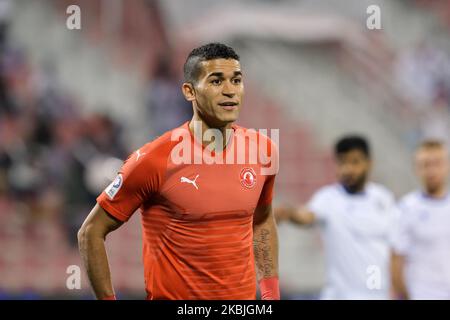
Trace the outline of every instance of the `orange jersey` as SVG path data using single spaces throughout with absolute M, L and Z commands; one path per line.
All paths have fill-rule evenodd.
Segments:
M 271 204 L 275 174 L 261 175 L 260 170 L 263 165 L 259 162 L 251 164 L 198 164 L 180 163 L 174 161 L 173 152 L 179 142 L 171 140 L 172 130 L 144 146 L 128 157 L 121 168 L 117 177 L 97 199 L 100 206 L 111 215 L 125 223 L 139 207 L 142 218 L 144 276 L 148 299 L 256 299 L 256 280 L 253 251 L 253 215 L 258 205 L 266 205 Z M 233 135 L 221 156 L 225 157 L 237 145 L 237 138 L 247 130 L 233 125 Z M 256 138 L 259 142 L 266 138 L 269 152 L 275 147 L 270 139 L 258 133 Z M 189 132 L 189 142 L 192 147 L 200 145 Z M 179 128 L 188 130 L 188 122 Z

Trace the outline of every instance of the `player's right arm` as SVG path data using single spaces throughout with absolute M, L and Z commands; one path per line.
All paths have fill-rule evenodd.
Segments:
M 78 233 L 78 239 L 79 249 L 88 277 L 96 297 L 99 299 L 111 298 L 115 296 L 112 284 L 109 265 L 105 247 L 105 240 L 107 235 L 121 226 L 124 223 L 110 216 L 100 205 L 96 204 L 82 225 Z
M 298 207 L 280 206 L 275 209 L 275 215 L 277 222 L 285 221 L 289 221 L 296 224 L 301 225 L 312 225 L 316 220 L 316 214 L 306 207 Z
M 118 228 L 129 219 L 136 210 L 155 193 L 159 190 L 159 186 L 163 178 L 167 156 L 169 148 L 166 144 L 161 145 L 150 142 L 129 156 L 120 169 L 116 178 L 97 198 L 97 203 L 84 222 L 78 234 L 79 248 L 90 282 L 97 298 L 101 299 L 114 297 L 114 293 L 105 246 L 105 237 L 112 231 Z

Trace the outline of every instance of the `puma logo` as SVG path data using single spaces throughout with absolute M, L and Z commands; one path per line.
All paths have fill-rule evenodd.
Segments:
M 137 150 L 136 152 L 137 156 L 136 157 L 136 161 L 138 161 L 140 157 L 145 155 L 147 153 L 142 153 L 141 155 L 140 150 Z
M 196 179 L 191 180 L 185 177 L 181 177 L 180 181 L 182 182 L 180 183 L 188 183 L 193 185 L 197 190 L 199 189 L 196 183 L 196 181 L 199 176 L 199 174 L 197 174 L 195 178 Z

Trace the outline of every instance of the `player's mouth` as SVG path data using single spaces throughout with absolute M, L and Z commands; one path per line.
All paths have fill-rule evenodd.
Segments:
M 233 101 L 227 101 L 219 103 L 219 106 L 226 110 L 233 110 L 237 109 L 237 108 L 239 104 L 237 102 Z

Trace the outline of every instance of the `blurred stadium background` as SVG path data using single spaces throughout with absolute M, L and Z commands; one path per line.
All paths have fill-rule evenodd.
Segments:
M 450 0 L 250 0 L 244 1 L 158 0 L 0 0 L 0 299 L 91 299 L 92 295 L 83 273 L 81 291 L 66 288 L 67 266 L 81 264 L 76 242 L 76 232 L 95 202 L 95 198 L 111 180 L 126 155 L 161 133 L 189 119 L 192 111 L 181 95 L 182 65 L 189 50 L 202 43 L 219 40 L 233 46 L 241 56 L 246 80 L 246 99 L 239 124 L 254 128 L 280 128 L 281 169 L 277 179 L 276 202 L 304 202 L 319 187 L 334 180 L 332 145 L 340 135 L 351 132 L 363 133 L 371 140 L 376 161 L 373 179 L 388 186 L 398 196 L 417 186 L 411 168 L 411 152 L 418 140 L 432 136 L 450 140 Z M 284 299 L 315 299 L 323 283 L 323 256 L 317 230 L 280 225 L 281 290 Z M 139 216 L 135 215 L 127 224 L 109 236 L 107 243 L 115 288 L 119 298 L 144 298 Z M 366 8 L 372 4 L 380 5 L 382 30 L 369 32 L 366 27 Z M 66 7 L 75 3 L 81 7 L 81 30 L 68 30 Z

